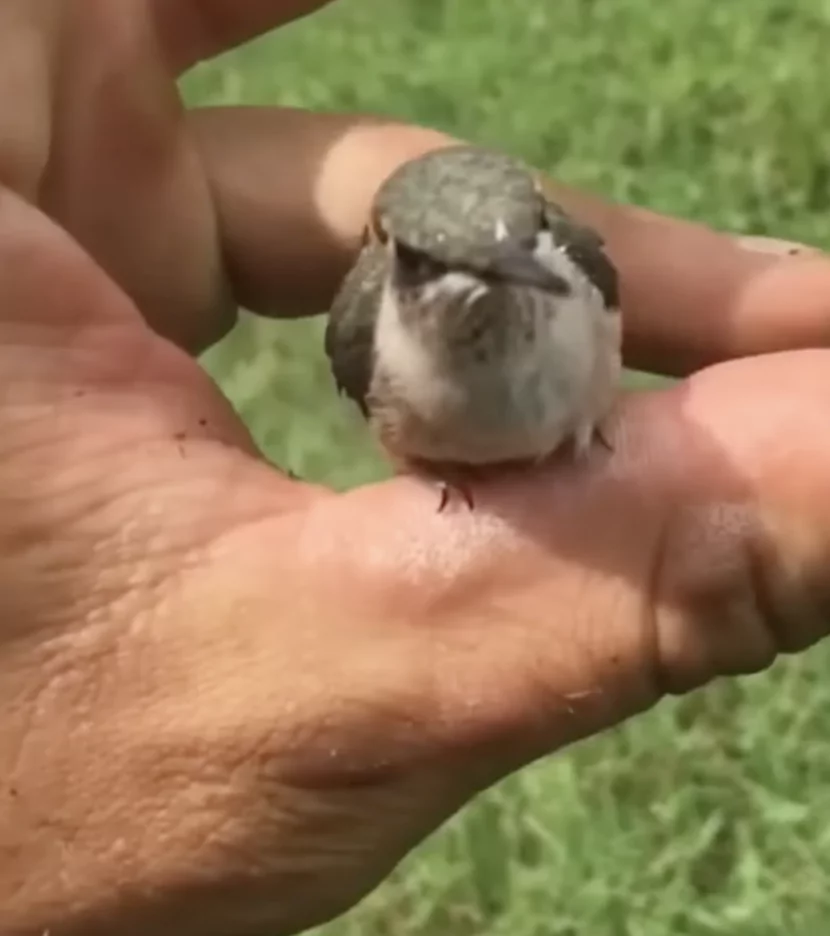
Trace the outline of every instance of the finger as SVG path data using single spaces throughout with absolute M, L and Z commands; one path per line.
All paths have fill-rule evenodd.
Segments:
M 328 4 L 331 0 L 148 0 L 158 25 L 159 35 L 173 70 L 178 74 L 198 61 L 211 57 L 290 21 L 306 15 Z
M 677 607 L 695 586 L 708 579 L 708 586 L 701 592 L 705 600 L 688 609 L 711 621 L 720 590 L 730 574 L 723 551 L 711 551 L 704 564 L 693 556 L 702 554 L 707 544 L 698 534 L 707 526 L 746 544 L 745 584 L 748 616 L 763 624 L 770 649 L 790 652 L 802 649 L 830 632 L 830 592 L 826 572 L 830 558 L 830 438 L 825 429 L 830 402 L 830 351 L 813 349 L 728 362 L 695 374 L 670 396 L 676 406 L 666 414 L 675 418 L 685 439 L 698 439 L 700 453 L 708 452 L 709 471 L 690 487 L 684 474 L 686 457 L 678 447 L 672 456 L 674 482 L 687 529 L 674 539 L 675 555 L 663 559 L 681 558 L 684 549 L 692 560 L 684 575 L 671 574 L 667 565 L 663 571 L 663 605 Z M 668 437 L 668 426 L 650 427 L 651 444 L 656 452 Z M 710 504 L 702 513 L 698 507 L 705 498 Z M 743 506 L 743 520 L 736 523 L 741 514 L 733 508 Z M 709 640 L 717 635 L 699 633 Z
M 12 192 L 0 188 L 0 417 L 2 422 L 3 467 L 33 485 L 33 474 L 20 471 L 28 447 L 42 463 L 44 451 L 63 450 L 46 475 L 50 484 L 56 480 L 58 466 L 73 470 L 88 457 L 91 471 L 100 467 L 95 447 L 122 452 L 126 463 L 140 465 L 142 440 L 158 435 L 176 463 L 179 446 L 187 439 L 212 439 L 227 447 L 255 455 L 255 448 L 242 423 L 204 372 L 189 356 L 153 333 L 128 297 L 57 224 Z M 102 492 L 101 484 L 89 489 Z
M 285 315 L 325 312 L 338 283 L 357 251 L 371 199 L 384 178 L 404 160 L 453 141 L 437 131 L 355 116 L 314 114 L 288 109 L 217 109 L 198 111 L 192 117 L 216 196 L 226 253 L 240 302 L 258 312 Z M 727 358 L 802 347 L 830 345 L 830 257 L 805 248 L 793 254 L 768 242 L 749 241 L 637 208 L 611 204 L 550 182 L 550 190 L 569 210 L 601 231 L 621 272 L 627 363 L 640 369 L 678 375 Z
M 627 363 L 634 367 L 681 377 L 699 368 L 726 359 L 792 349 L 830 346 L 830 257 L 813 247 L 779 240 L 735 236 L 632 206 L 614 205 L 584 193 L 570 191 L 551 182 L 551 191 L 575 214 L 600 230 L 621 273 Z
M 213 108 L 194 111 L 192 122 L 215 197 L 225 258 L 237 300 L 245 307 L 260 313 L 294 317 L 326 311 L 338 284 L 358 251 L 370 203 L 381 180 L 408 158 L 449 142 L 447 137 L 437 132 L 394 124 L 377 118 L 330 114 L 314 115 L 300 109 Z

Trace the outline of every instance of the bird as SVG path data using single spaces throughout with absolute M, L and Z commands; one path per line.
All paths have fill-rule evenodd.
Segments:
M 507 463 L 540 463 L 570 441 L 578 458 L 585 458 L 596 441 L 611 447 L 602 427 L 615 402 L 621 380 L 622 329 L 618 273 L 598 232 L 569 215 L 550 193 L 539 172 L 514 155 L 482 146 L 456 143 L 415 157 L 396 168 L 379 187 L 369 210 L 361 248 L 330 305 L 323 341 L 337 390 L 355 402 L 394 467 L 431 476 L 440 485 L 440 512 L 455 491 L 473 508 L 470 480 L 482 469 Z

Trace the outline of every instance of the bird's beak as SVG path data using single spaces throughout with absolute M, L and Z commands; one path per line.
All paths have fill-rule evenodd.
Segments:
M 489 265 L 490 274 L 499 280 L 509 284 L 521 285 L 538 289 L 564 296 L 570 294 L 570 287 L 566 280 L 554 272 L 537 258 L 532 252 L 520 244 L 505 242 L 499 245 Z

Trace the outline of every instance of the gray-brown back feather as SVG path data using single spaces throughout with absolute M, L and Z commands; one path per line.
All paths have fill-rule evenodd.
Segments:
M 376 243 L 369 243 L 362 250 L 356 262 L 344 279 L 331 307 L 325 332 L 324 345 L 338 390 L 351 398 L 359 407 L 364 415 L 368 415 L 367 398 L 371 382 L 374 357 L 374 341 L 375 327 L 380 304 L 387 261 L 387 256 L 383 247 Z

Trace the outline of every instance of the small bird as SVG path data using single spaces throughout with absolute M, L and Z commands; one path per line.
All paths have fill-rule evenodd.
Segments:
M 537 172 L 509 155 L 473 145 L 453 145 L 416 158 L 397 169 L 379 189 L 371 209 L 361 251 L 331 306 L 325 336 L 325 348 L 338 389 L 356 403 L 395 466 L 431 475 L 440 483 L 442 511 L 454 489 L 473 507 L 467 480 L 482 468 L 507 462 L 540 462 L 571 440 L 579 457 L 587 454 L 595 437 L 607 444 L 599 426 L 614 404 L 621 377 L 621 320 L 617 273 L 597 232 L 575 221 L 546 193 Z

